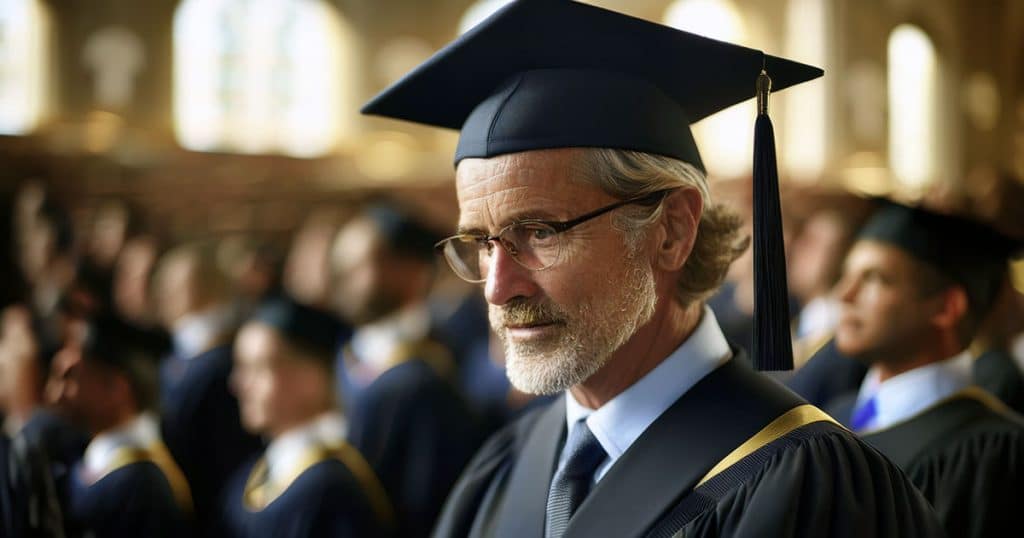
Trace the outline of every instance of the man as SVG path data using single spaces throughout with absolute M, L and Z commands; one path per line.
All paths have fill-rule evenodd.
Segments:
M 1014 534 L 1019 527 L 1017 502 L 1024 482 L 1024 419 L 1009 410 L 994 397 L 972 385 L 972 358 L 968 347 L 1002 283 L 1008 250 L 1006 242 L 979 224 L 921 209 L 892 204 L 880 209 L 864 227 L 847 260 L 837 294 L 842 302 L 841 320 L 836 332 L 836 346 L 839 351 L 871 366 L 858 392 L 832 406 L 834 413 L 900 466 L 931 502 L 950 536 L 997 536 Z
M 507 372 L 514 386 L 531 393 L 566 393 L 552 405 L 528 414 L 491 438 L 467 468 L 447 502 L 436 536 L 933 536 L 941 533 L 926 503 L 893 465 L 813 408 L 748 368 L 727 343 L 705 302 L 745 245 L 738 233 L 740 220 L 724 207 L 712 204 L 688 123 L 751 95 L 763 65 L 781 88 L 821 74 L 811 68 L 575 2 L 521 1 L 504 8 L 372 101 L 363 111 L 462 129 L 455 160 L 460 233 L 439 245 L 456 274 L 484 285 L 492 326 L 505 342 Z M 772 358 L 760 347 L 758 363 Z
M 412 216 L 396 206 L 377 202 L 360 213 L 339 230 L 332 252 L 337 309 L 356 330 L 338 360 L 338 379 L 352 419 L 350 439 L 375 469 L 396 506 L 401 536 L 425 536 L 433 525 L 455 480 L 478 446 L 481 439 L 476 419 L 456 390 L 456 366 L 448 348 L 433 338 L 433 325 L 426 302 L 434 276 L 434 234 Z
M 86 326 L 76 325 L 82 330 L 54 358 L 54 368 L 57 381 L 58 407 L 93 436 L 82 457 L 73 467 L 69 480 L 65 510 L 76 530 L 98 536 L 181 536 L 193 508 L 187 482 L 160 438 L 157 422 L 150 411 L 156 404 L 156 376 L 155 359 L 144 355 L 142 346 L 133 340 L 131 331 L 113 318 L 100 318 Z
M 228 501 L 230 528 L 236 536 L 311 537 L 327 536 L 338 537 L 385 536 L 393 521 L 389 502 L 375 475 L 358 451 L 344 441 L 347 427 L 345 417 L 337 410 L 331 365 L 339 323 L 324 313 L 288 300 L 280 299 L 263 304 L 239 333 L 236 348 L 236 368 L 232 375 L 232 384 L 239 397 L 241 416 L 247 429 L 267 437 L 271 442 L 258 462 L 243 469 L 235 479 Z
M 227 280 L 217 265 L 213 251 L 205 245 L 191 244 L 173 249 L 162 257 L 155 278 L 158 311 L 164 324 L 172 334 L 174 353 L 161 364 L 162 432 L 172 453 L 181 466 L 192 487 L 197 509 L 196 518 L 199 532 L 210 537 L 223 534 L 219 502 L 224 484 L 241 463 L 258 452 L 261 446 L 259 439 L 241 428 L 236 397 L 230 392 L 228 382 L 232 367 L 231 341 L 237 322 L 227 296 Z

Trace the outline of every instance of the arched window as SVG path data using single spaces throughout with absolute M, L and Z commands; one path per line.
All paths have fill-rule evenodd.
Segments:
M 935 49 L 928 35 L 916 26 L 905 24 L 896 27 L 888 38 L 889 163 L 894 178 L 901 187 L 921 188 L 935 179 L 936 171 L 937 146 L 940 142 L 936 129 L 937 95 L 937 58 Z
M 753 128 L 756 115 L 756 104 L 751 100 L 728 108 L 694 124 L 692 130 L 710 177 L 731 178 L 749 175 L 751 171 L 751 157 L 753 150 Z M 748 41 L 748 31 L 741 14 L 729 0 L 678 0 L 669 6 L 664 18 L 665 23 L 678 29 L 733 43 Z
M 174 17 L 174 109 L 176 133 L 181 144 L 190 150 L 253 153 L 280 153 L 304 157 L 321 155 L 334 149 L 340 137 L 352 133 L 355 125 L 355 110 L 353 34 L 338 12 L 324 0 L 183 0 Z
M 45 115 L 48 102 L 48 85 L 50 17 L 46 8 L 40 0 L 3 0 L 0 4 L 0 134 L 13 135 L 27 134 L 36 128 Z
M 783 106 L 782 120 L 779 125 L 781 136 L 780 159 L 787 176 L 800 180 L 811 181 L 819 180 L 827 165 L 830 134 L 828 130 L 828 111 L 825 80 L 819 80 L 806 84 L 802 84 L 780 93 L 777 98 Z M 785 42 L 785 54 L 789 58 L 822 68 L 829 74 L 829 14 L 830 0 L 789 0 L 787 8 Z

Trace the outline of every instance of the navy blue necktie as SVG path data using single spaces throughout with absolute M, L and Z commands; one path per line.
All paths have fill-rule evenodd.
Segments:
M 564 534 L 570 518 L 589 492 L 594 472 L 607 455 L 584 421 L 579 421 L 572 429 L 566 442 L 568 449 L 568 456 L 564 464 L 555 474 L 550 487 L 546 512 L 547 516 L 545 529 L 547 538 L 559 538 Z

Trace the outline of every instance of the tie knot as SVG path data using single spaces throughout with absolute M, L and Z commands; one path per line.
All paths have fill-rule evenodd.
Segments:
M 585 421 L 579 421 L 572 429 L 566 443 L 568 454 L 562 473 L 567 477 L 576 477 L 592 475 L 594 471 L 606 456 L 605 451 L 587 425 Z

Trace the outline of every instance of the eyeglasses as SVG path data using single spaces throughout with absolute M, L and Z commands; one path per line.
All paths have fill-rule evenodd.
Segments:
M 488 273 L 495 243 L 499 243 L 513 259 L 526 269 L 539 271 L 549 268 L 558 262 L 565 243 L 563 232 L 618 208 L 631 204 L 654 205 L 661 202 L 672 189 L 667 189 L 620 201 L 567 221 L 548 221 L 533 219 L 515 222 L 503 228 L 496 235 L 476 234 L 458 234 L 438 242 L 435 247 L 444 257 L 457 276 L 469 282 L 476 283 L 484 282 Z

